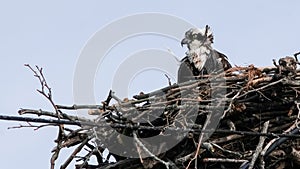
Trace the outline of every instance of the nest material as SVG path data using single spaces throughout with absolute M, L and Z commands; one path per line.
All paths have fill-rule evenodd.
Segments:
M 186 82 L 181 84 L 175 84 L 147 94 L 141 93 L 130 99 L 126 98 L 121 101 L 112 91 L 102 105 L 88 106 L 56 106 L 61 113 L 59 119 L 78 123 L 78 119 L 62 112 L 66 109 L 95 108 L 88 111 L 95 120 L 79 119 L 80 127 L 75 130 L 60 128 L 63 134 L 56 141 L 58 145 L 54 152 L 67 147 L 76 146 L 75 150 L 62 166 L 63 169 L 73 160 L 75 156 L 85 148 L 89 151 L 86 156 L 78 158 L 80 163 L 75 167 L 88 169 L 95 168 L 103 169 L 114 168 L 126 169 L 133 168 L 199 168 L 211 169 L 228 168 L 232 169 L 237 168 L 245 169 L 250 168 L 300 168 L 300 147 L 298 143 L 300 139 L 298 125 L 299 114 L 300 71 L 286 69 L 279 64 L 274 67 L 255 68 L 252 64 L 248 67 L 234 67 L 222 73 L 200 77 L 199 80 Z M 111 163 L 107 160 L 103 160 L 103 152 L 107 147 L 110 151 L 108 157 L 113 156 L 117 162 Z M 158 137 L 162 139 L 153 144 L 144 140 L 144 138 Z M 98 163 L 93 165 L 88 162 L 92 155 L 96 157 Z M 170 139 L 174 139 L 176 144 L 168 147 Z M 35 112 L 21 109 L 20 114 Z M 39 111 L 40 115 L 46 115 L 46 112 Z M 113 153 L 119 150 L 124 153 Z M 127 156 L 132 153 L 137 156 Z

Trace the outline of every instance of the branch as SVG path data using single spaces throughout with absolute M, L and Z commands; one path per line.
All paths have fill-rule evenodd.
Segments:
M 248 169 L 253 169 L 255 162 L 262 150 L 264 142 L 266 138 L 265 136 L 261 136 L 259 140 L 259 142 L 256 148 L 255 152 L 252 157 L 252 160 L 251 161 Z M 265 122 L 262 129 L 262 133 L 267 133 L 268 128 L 269 124 L 269 121 Z
M 168 162 L 166 162 L 162 160 L 156 156 L 146 148 L 142 142 L 138 139 L 136 134 L 134 131 L 133 136 L 133 137 L 138 146 L 142 148 L 148 155 L 163 164 L 164 164 L 167 169 L 169 169 L 170 165 L 170 163 Z

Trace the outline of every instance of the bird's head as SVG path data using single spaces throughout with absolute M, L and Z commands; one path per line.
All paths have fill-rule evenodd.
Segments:
M 181 41 L 181 45 L 187 45 L 188 49 L 193 49 L 198 48 L 203 45 L 211 45 L 213 42 L 213 35 L 211 30 L 209 26 L 207 24 L 206 27 L 202 29 L 196 28 L 192 28 L 188 30 L 185 34 L 185 36 L 183 40 Z

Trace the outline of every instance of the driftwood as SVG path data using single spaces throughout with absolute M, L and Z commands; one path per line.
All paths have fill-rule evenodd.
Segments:
M 53 168 L 61 150 L 75 146 L 74 151 L 61 167 L 66 169 L 73 160 L 77 160 L 76 168 L 89 169 L 101 169 L 118 168 L 122 169 L 137 168 L 174 168 L 185 169 L 189 168 L 210 169 L 228 168 L 232 169 L 265 168 L 300 168 L 299 128 L 300 106 L 300 72 L 282 65 L 283 59 L 278 66 L 274 60 L 274 67 L 267 67 L 257 68 L 253 65 L 246 67 L 234 67 L 226 71 L 209 75 L 204 75 L 197 80 L 178 84 L 173 84 L 150 93 L 141 93 L 130 99 L 119 99 L 114 92 L 110 91 L 107 99 L 98 105 L 81 105 L 65 106 L 55 104 L 52 98 L 51 89 L 44 78 L 41 67 L 35 69 L 27 65 L 34 73 L 41 83 L 40 93 L 48 99 L 54 108 L 55 112 L 39 110 L 25 109 L 18 110 L 20 115 L 36 115 L 40 118 L 24 117 L 16 117 L 0 116 L 1 119 L 10 120 L 26 121 L 29 123 L 13 128 L 30 127 L 40 128 L 50 126 L 58 126 L 58 135 L 55 141 L 57 145 L 53 150 L 53 155 L 51 159 L 51 168 Z M 91 118 L 87 119 L 82 117 L 73 116 L 64 112 L 84 109 L 89 112 Z M 94 156 L 97 160 L 97 164 L 90 164 L 89 159 Z M 116 162 L 109 162 L 108 157 L 116 158 Z M 86 156 L 79 156 L 79 152 L 86 152 Z M 146 140 L 152 137 L 154 141 Z M 75 126 L 68 129 L 69 125 Z

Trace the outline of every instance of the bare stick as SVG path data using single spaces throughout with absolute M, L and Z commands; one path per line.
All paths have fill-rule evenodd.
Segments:
M 61 169 L 63 169 L 67 168 L 67 167 L 75 157 L 82 149 L 86 144 L 89 140 L 89 138 L 86 138 L 74 151 L 71 155 L 65 162 L 61 167 Z
M 259 140 L 259 142 L 256 148 L 255 152 L 252 157 L 252 160 L 251 161 L 248 169 L 253 169 L 255 162 L 262 150 L 263 145 L 266 137 L 265 136 L 261 136 Z M 262 129 L 262 133 L 267 133 L 268 127 L 269 125 L 269 121 L 265 122 Z
M 219 162 L 234 163 L 243 163 L 248 161 L 246 160 L 235 159 L 221 158 L 205 158 L 201 161 L 206 162 Z
M 143 143 L 139 140 L 136 134 L 137 133 L 133 133 L 133 137 L 135 141 L 138 145 L 139 146 L 149 155 L 156 160 L 165 165 L 167 169 L 169 169 L 170 163 L 168 162 L 166 162 L 162 160 L 155 155 L 147 149 Z
M 202 140 L 204 136 L 204 132 L 201 132 L 200 137 L 199 135 L 198 143 L 195 155 L 193 158 L 194 159 L 191 159 L 186 168 L 187 169 L 188 169 L 192 162 L 193 161 L 197 159 L 199 154 L 202 141 Z M 205 123 L 203 126 L 203 128 L 205 131 L 207 126 L 210 122 L 211 118 L 211 114 L 210 112 L 207 116 Z

